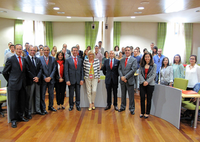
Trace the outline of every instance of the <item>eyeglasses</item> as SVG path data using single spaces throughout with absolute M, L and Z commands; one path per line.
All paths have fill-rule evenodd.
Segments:
M 195 58 L 190 58 L 190 60 L 195 60 Z

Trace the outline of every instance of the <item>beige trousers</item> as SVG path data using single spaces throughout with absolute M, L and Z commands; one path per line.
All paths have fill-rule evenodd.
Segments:
M 97 85 L 98 81 L 98 77 L 97 80 L 95 77 L 94 79 L 94 74 L 92 79 L 89 78 L 85 79 L 86 86 L 88 98 L 90 104 L 93 103 L 94 103 L 96 95 Z

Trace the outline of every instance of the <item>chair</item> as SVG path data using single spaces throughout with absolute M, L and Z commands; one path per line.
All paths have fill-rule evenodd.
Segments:
M 188 80 L 180 78 L 176 78 L 174 79 L 174 83 L 173 87 L 176 88 L 180 89 L 185 90 L 187 89 L 188 81 Z
M 5 101 L 6 103 L 7 97 L 8 96 L 4 96 L 0 94 L 0 113 L 4 118 L 4 113 L 2 111 L 2 105 Z M 0 81 L 0 89 L 1 87 L 1 79 Z

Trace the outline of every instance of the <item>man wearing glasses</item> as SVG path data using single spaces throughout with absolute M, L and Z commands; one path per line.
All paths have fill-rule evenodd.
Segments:
M 162 65 L 162 61 L 165 56 L 160 53 L 162 53 L 162 49 L 158 49 L 158 54 L 153 57 L 154 62 L 157 66 L 156 75 L 155 81 L 158 85 L 158 81 L 160 69 Z

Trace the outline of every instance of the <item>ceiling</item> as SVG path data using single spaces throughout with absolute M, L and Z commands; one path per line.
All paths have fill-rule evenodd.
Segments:
M 200 0 L 0 0 L 0 17 L 4 18 L 17 19 L 27 19 L 45 21 L 92 21 L 92 17 L 95 17 L 95 21 L 98 20 L 103 20 L 104 17 L 114 17 L 114 21 L 124 21 L 147 22 L 167 22 L 171 21 L 176 22 L 200 22 L 200 12 L 195 12 L 200 10 Z M 59 7 L 59 10 L 54 10 L 53 7 Z M 144 10 L 139 10 L 138 7 L 144 7 Z M 66 16 L 71 16 L 71 19 L 67 19 Z M 133 16 L 136 18 L 129 18 Z

